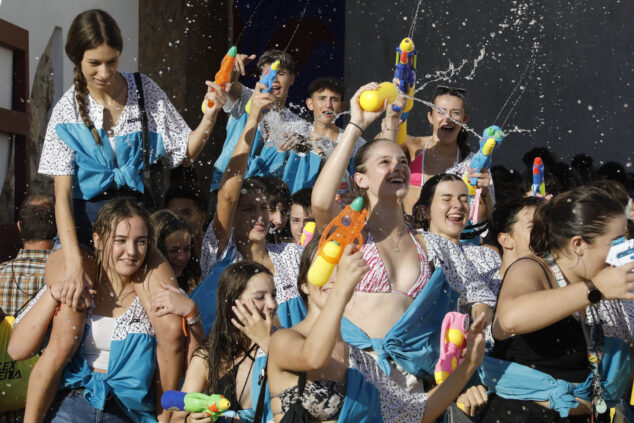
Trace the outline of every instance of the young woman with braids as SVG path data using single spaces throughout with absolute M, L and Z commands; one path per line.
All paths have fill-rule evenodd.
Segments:
M 217 312 L 215 321 L 204 344 L 195 352 L 187 371 L 182 389 L 183 392 L 201 392 L 207 394 L 223 394 L 231 403 L 231 410 L 238 411 L 241 417 L 248 416 L 257 403 L 259 389 L 254 389 L 260 374 L 258 370 L 264 367 L 264 355 L 257 351 L 267 352 L 277 306 L 275 285 L 272 274 L 264 265 L 251 261 L 241 261 L 228 266 L 221 275 L 218 281 L 216 301 Z M 203 413 L 195 413 L 177 412 L 172 417 L 171 422 L 195 422 L 204 423 L 212 421 Z
M 123 47 L 121 33 L 113 18 L 102 10 L 89 10 L 78 15 L 70 26 L 65 49 L 68 56 L 75 66 L 74 86 L 66 92 L 54 108 L 47 129 L 38 172 L 54 177 L 58 234 L 57 251 L 52 252 L 47 265 L 47 280 L 54 298 L 64 303 L 60 312 L 76 323 L 70 327 L 82 328 L 84 315 L 75 311 L 81 302 L 84 306 L 89 304 L 88 291 L 92 284 L 89 274 L 92 226 L 97 212 L 107 200 L 123 195 L 140 198 L 144 188 L 141 176 L 143 164 L 143 150 L 141 117 L 134 74 L 118 72 L 119 57 Z M 152 164 L 163 156 L 174 167 L 186 159 L 195 159 L 203 148 L 219 111 L 226 99 L 225 93 L 217 86 L 207 83 L 216 90 L 205 95 L 216 104 L 204 114 L 199 127 L 191 131 L 160 88 L 145 75 L 140 78 L 148 119 L 149 159 Z M 152 315 L 151 320 L 158 337 L 157 353 L 162 385 L 165 389 L 175 388 L 179 382 L 183 359 L 183 341 L 180 318 L 170 315 L 159 317 Z M 176 286 L 172 271 L 163 257 L 153 247 L 148 251 L 158 277 L 145 284 L 132 284 L 145 308 L 149 310 L 150 296 L 163 290 L 160 281 Z M 34 380 L 49 388 L 39 390 L 45 392 L 55 385 L 65 359 L 76 347 L 78 333 L 64 332 L 69 345 L 57 349 L 58 358 L 54 361 L 42 360 L 38 362 L 40 373 Z M 50 272 L 58 273 L 55 279 Z M 63 269 L 60 275 L 56 269 Z
M 490 356 L 485 357 L 481 373 L 483 383 L 493 392 L 479 422 L 597 422 L 610 421 L 608 409 L 614 406 L 628 387 L 633 366 L 630 348 L 621 339 L 608 337 L 611 333 L 603 330 L 599 312 L 595 307 L 606 300 L 634 300 L 634 262 L 615 268 L 605 263 L 612 241 L 626 234 L 626 220 L 624 206 L 595 187 L 583 186 L 557 196 L 537 207 L 530 237 L 530 247 L 534 254 L 518 259 L 506 271 L 500 292 L 492 328 L 495 344 Z
M 403 202 L 406 213 L 411 214 L 413 206 L 419 198 L 422 187 L 426 180 L 435 175 L 443 173 L 452 173 L 461 177 L 468 172 L 468 166 L 473 155 L 470 151 L 468 144 L 468 132 L 460 125 L 468 123 L 469 118 L 465 89 L 442 86 L 437 86 L 431 101 L 436 106 L 426 114 L 432 131 L 432 135 L 416 137 L 408 135 L 401 147 L 405 153 L 410 164 L 411 177 L 410 188 Z M 396 141 L 401 114 L 388 107 L 382 123 L 382 136 Z M 492 184 L 489 171 L 472 175 L 479 178 L 478 186 L 483 188 L 482 194 L 488 206 L 488 210 L 492 210 Z

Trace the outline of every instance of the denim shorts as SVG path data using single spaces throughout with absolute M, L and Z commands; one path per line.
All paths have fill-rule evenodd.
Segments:
M 90 200 L 76 199 L 73 200 L 73 212 L 78 242 L 80 247 L 92 253 L 94 249 L 93 238 L 93 226 L 99 211 L 105 203 L 112 199 L 124 197 L 134 199 L 142 203 L 142 194 L 126 190 L 121 191 L 113 191 Z M 54 239 L 53 251 L 61 248 L 60 238 L 57 234 Z
M 73 389 L 75 390 L 61 392 L 56 398 L 46 415 L 44 421 L 54 423 L 74 423 L 79 421 L 89 423 L 127 423 L 132 421 L 122 410 L 112 397 L 106 400 L 103 411 L 93 407 L 84 397 L 84 389 Z

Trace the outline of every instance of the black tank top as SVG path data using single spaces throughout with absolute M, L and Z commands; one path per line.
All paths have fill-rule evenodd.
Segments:
M 574 383 L 580 383 L 585 381 L 590 372 L 587 356 L 587 348 L 582 328 L 579 322 L 573 317 L 569 316 L 549 326 L 531 333 L 515 335 L 505 340 L 495 339 L 495 344 L 490 356 L 496 358 L 528 366 L 559 379 Z M 540 262 L 529 257 L 524 257 L 535 261 L 539 264 L 549 280 L 547 271 Z

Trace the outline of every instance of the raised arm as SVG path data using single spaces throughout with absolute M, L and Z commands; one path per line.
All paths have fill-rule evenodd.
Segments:
M 273 334 L 270 344 L 269 362 L 279 370 L 296 372 L 316 370 L 325 366 L 330 358 L 339 335 L 341 322 L 346 305 L 354 292 L 354 288 L 369 269 L 362 256 L 362 252 L 352 253 L 354 246 L 348 245 L 344 251 L 341 259 L 337 267 L 337 277 L 324 307 L 319 314 L 310 330 L 309 334 L 305 337 L 295 330 L 280 330 Z
M 258 83 L 253 98 L 251 112 L 223 175 L 218 193 L 218 199 L 216 213 L 212 221 L 212 227 L 218 242 L 218 252 L 223 251 L 228 243 L 232 233 L 234 215 L 247 166 L 248 160 L 258 124 L 262 117 L 262 110 L 270 108 L 275 98 L 270 94 L 260 92 L 265 87 Z
M 377 112 L 366 112 L 359 106 L 359 97 L 364 90 L 378 89 L 378 83 L 370 83 L 359 88 L 350 101 L 350 109 L 351 119 L 335 149 L 326 162 L 315 183 L 311 198 L 311 209 L 317 223 L 317 229 L 320 233 L 339 211 L 335 198 L 340 182 L 346 170 L 356 142 L 366 128 L 383 113 L 385 106 Z
M 205 100 L 210 100 L 214 102 L 214 107 L 207 108 L 198 126 L 190 135 L 188 139 L 187 150 L 187 158 L 192 161 L 197 158 L 204 148 L 217 119 L 218 114 L 223 107 L 227 100 L 227 93 L 221 87 L 210 81 L 205 81 L 208 88 Z M 227 85 L 227 90 L 230 88 Z
M 531 260 L 519 260 L 507 270 L 497 306 L 497 311 L 492 328 L 494 337 L 498 339 L 505 339 L 514 334 L 530 333 L 548 326 L 580 310 L 589 304 L 587 297 L 588 289 L 583 282 L 572 283 L 562 288 L 548 289 L 548 282 L 539 264 Z M 609 267 L 601 271 L 592 281 L 602 293 L 605 299 L 622 299 L 629 300 L 634 299 L 634 295 L 631 291 L 634 280 L 634 273 L 628 273 L 634 269 L 634 262 L 618 267 Z

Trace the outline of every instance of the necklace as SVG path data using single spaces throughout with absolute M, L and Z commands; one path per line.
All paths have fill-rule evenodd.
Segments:
M 425 155 L 427 148 L 433 137 L 433 135 L 429 137 L 429 138 L 425 145 L 421 154 L 422 154 L 421 167 L 421 186 L 425 183 L 424 179 Z M 460 150 L 458 147 L 455 161 L 453 165 L 454 166 L 459 163 L 459 158 Z

